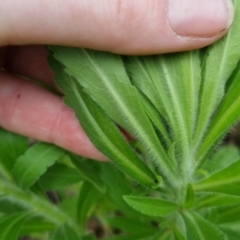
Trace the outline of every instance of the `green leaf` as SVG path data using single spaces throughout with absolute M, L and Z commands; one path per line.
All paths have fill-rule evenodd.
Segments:
M 90 183 L 86 182 L 84 182 L 82 186 L 79 194 L 78 203 L 78 213 L 77 213 L 80 225 L 83 227 L 85 226 L 87 220 L 96 206 L 96 202 L 98 201 L 102 194 Z
M 88 159 L 85 159 L 81 157 L 71 153 L 69 155 L 71 159 L 71 160 L 78 170 L 78 173 L 81 177 L 83 179 L 90 182 L 91 183 L 101 192 L 104 193 L 106 192 L 106 186 L 105 184 L 102 180 L 101 173 L 101 168 L 100 163 L 96 161 L 92 161 Z
M 17 240 L 19 235 L 20 230 L 23 224 L 27 217 L 29 217 L 30 213 L 28 212 L 29 213 L 23 212 L 25 213 L 20 212 L 22 213 L 16 213 L 9 216 L 0 221 L 0 228 L 1 230 L 0 235 L 0 239 L 3 240 Z
M 119 171 L 112 165 L 108 163 L 103 163 L 102 166 L 102 177 L 107 186 L 107 193 L 113 200 L 118 207 L 128 216 L 132 216 L 133 218 L 138 216 L 138 213 L 131 208 L 123 199 L 124 194 L 125 195 L 130 195 L 132 192 L 131 186 L 129 183 Z
M 82 239 L 74 229 L 68 224 L 64 224 L 60 226 L 51 234 L 49 240 L 71 240 L 69 239 L 76 240 L 80 240 Z
M 181 163 L 183 169 L 185 172 L 188 168 L 186 159 L 191 159 L 191 155 L 192 155 L 190 147 L 197 116 L 196 106 L 198 102 L 198 92 L 199 92 L 201 76 L 200 71 L 200 60 L 198 51 L 185 53 L 137 58 L 129 58 L 128 60 L 127 68 L 134 84 L 147 96 L 154 106 L 158 109 L 160 114 L 165 117 L 171 128 L 173 134 L 177 143 L 178 153 L 182 156 Z
M 21 236 L 33 233 L 38 233 L 42 232 L 51 231 L 55 229 L 56 227 L 56 225 L 50 222 L 43 219 L 44 218 L 35 217 L 31 217 L 33 218 L 28 218 L 23 224 L 21 228 L 20 233 Z
M 218 208 L 217 211 L 218 214 L 217 223 L 221 224 L 225 223 L 229 223 L 238 222 L 239 220 L 240 210 L 240 206 L 228 206 L 226 207 Z
M 123 197 L 129 206 L 130 206 L 134 209 L 144 214 L 151 216 L 158 217 L 162 217 L 167 215 L 177 210 L 178 208 L 178 206 L 174 203 L 158 198 L 142 197 L 129 196 L 125 196 Z
M 204 135 L 209 125 L 211 118 L 213 114 L 216 110 L 224 95 L 225 86 L 228 79 L 236 67 L 238 62 L 240 58 L 240 46 L 239 37 L 240 27 L 239 23 L 240 19 L 240 2 L 237 0 L 233 0 L 235 11 L 234 21 L 227 35 L 219 41 L 208 48 L 207 53 L 204 64 L 204 68 L 203 77 L 204 81 L 202 87 L 202 91 L 200 101 L 200 106 L 198 122 L 195 138 L 195 142 L 197 145 L 201 142 Z M 201 149 L 199 155 L 206 150 Z
M 129 234 L 143 236 L 141 237 L 145 236 L 154 235 L 156 231 L 160 230 L 159 229 L 148 222 L 139 220 L 136 218 L 120 217 L 116 217 L 114 218 L 108 218 L 107 221 L 110 225 L 118 229 L 120 229 L 128 233 Z
M 119 167 L 132 177 L 141 183 L 150 187 L 156 184 L 158 181 L 152 172 L 144 163 L 128 144 L 117 127 L 95 103 L 82 91 L 81 87 L 77 81 L 69 77 L 63 72 L 61 72 L 62 67 L 57 61 L 51 60 L 52 67 L 57 71 L 56 79 L 58 83 L 67 94 L 65 101 L 68 105 L 74 108 L 77 116 L 80 121 L 82 126 L 91 140 L 99 150 L 115 163 Z
M 225 95 L 221 103 L 215 116 L 214 117 L 205 139 L 201 146 L 200 150 L 199 151 L 199 157 L 197 158 L 201 158 L 205 156 L 205 154 L 209 152 L 216 144 L 226 133 L 237 121 L 240 117 L 240 96 L 239 92 L 240 84 L 240 70 L 239 68 L 239 72 L 234 82 L 227 93 Z
M 11 179 L 12 178 L 10 174 L 11 171 L 18 157 L 22 155 L 27 150 L 28 146 L 28 138 L 21 136 L 0 128 L 0 177 L 1 175 L 7 179 Z
M 236 196 L 229 195 L 220 193 L 206 193 L 204 194 L 198 198 L 196 206 L 198 207 L 196 208 L 204 208 L 220 206 L 231 205 L 240 204 L 240 197 Z
M 226 235 L 215 226 L 196 213 L 194 212 L 185 211 L 181 213 L 184 220 L 186 226 L 187 236 L 187 240 L 204 240 L 208 239 L 215 240 L 227 240 L 227 239 Z
M 195 194 L 192 184 L 188 184 L 186 195 L 184 206 L 186 208 L 190 208 L 194 206 L 195 202 Z
M 239 240 L 240 232 L 239 226 L 239 222 L 234 223 L 221 225 L 219 227 L 228 237 L 229 240 Z
M 16 204 L 23 208 L 35 213 L 36 215 L 41 216 L 56 224 L 60 224 L 71 220 L 68 215 L 67 215 L 58 208 L 49 202 L 49 201 L 38 196 L 29 191 L 27 192 L 21 189 L 15 185 L 4 180 L 0 180 L 0 195 L 3 195 L 4 199 L 10 201 L 11 203 Z
M 239 176 L 240 168 L 240 160 L 236 161 L 238 162 L 235 162 L 226 168 L 213 174 L 207 178 L 204 179 L 198 182 L 194 183 L 194 188 L 196 191 L 200 191 L 215 192 L 224 193 L 233 195 L 240 196 L 240 183 L 239 185 L 240 179 L 240 174 Z
M 45 171 L 46 173 L 47 168 L 54 164 L 56 160 L 60 158 L 64 153 L 64 150 L 61 149 L 53 145 L 45 143 L 37 143 L 37 144 L 28 149 L 28 150 L 24 155 L 19 158 L 12 171 L 12 173 L 15 179 L 16 183 L 24 189 L 26 190 L 30 188 L 40 177 Z
M 47 172 L 41 176 L 39 180 L 38 181 L 41 186 L 42 190 L 50 190 L 62 188 L 66 187 L 73 184 L 77 183 L 83 179 L 80 175 L 77 170 L 64 164 L 60 163 L 55 163 L 54 165 L 48 168 Z
M 221 170 L 240 159 L 240 153 L 238 147 L 233 145 L 228 145 L 224 146 L 221 146 L 213 156 L 205 161 L 202 167 L 202 168 L 207 170 L 209 172 L 213 172 Z
M 159 167 L 166 178 L 176 178 L 172 168 L 169 164 L 168 159 L 163 147 L 159 141 L 154 129 L 145 112 L 141 104 L 138 93 L 134 86 L 130 82 L 119 55 L 81 49 L 58 47 L 51 47 L 51 49 L 54 53 L 54 57 L 60 61 L 66 67 L 65 71 L 75 79 L 67 80 L 72 82 L 71 93 L 78 96 L 80 92 L 76 92 L 78 83 L 82 85 L 84 90 L 107 114 L 110 118 L 138 139 L 144 144 L 146 151 L 154 162 L 159 163 Z M 65 80 L 63 85 L 57 78 L 58 83 L 65 93 L 67 89 L 66 82 Z M 90 123 L 86 124 L 85 131 L 90 127 Z M 77 114 L 82 124 L 83 122 Z M 74 96 L 67 95 L 69 98 Z
M 97 240 L 97 239 L 93 233 L 92 233 L 82 236 L 82 240 Z

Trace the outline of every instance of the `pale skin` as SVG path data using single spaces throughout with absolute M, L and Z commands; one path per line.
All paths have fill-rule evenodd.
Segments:
M 219 0 L 218 16 L 213 8 L 209 14 L 197 13 L 197 7 L 191 10 L 194 14 L 187 19 L 179 19 L 179 25 L 175 18 L 174 11 L 169 13 L 169 2 L 165 0 L 144 0 L 140 1 L 134 0 L 67 0 L 27 0 L 23 1 L 17 0 L 8 1 L 0 0 L 0 118 L 0 126 L 14 132 L 43 141 L 53 143 L 83 156 L 98 160 L 107 159 L 92 145 L 76 119 L 72 110 L 65 106 L 61 97 L 48 91 L 31 81 L 24 78 L 38 80 L 56 88 L 54 81 L 54 75 L 47 64 L 47 51 L 43 45 L 53 44 L 82 47 L 117 53 L 134 55 L 164 53 L 196 49 L 210 44 L 216 41 L 226 33 L 230 24 L 231 17 L 229 7 L 225 15 L 225 5 L 224 0 Z

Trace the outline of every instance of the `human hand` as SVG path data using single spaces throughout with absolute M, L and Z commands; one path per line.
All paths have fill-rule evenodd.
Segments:
M 196 0 L 122 0 L 102 1 L 94 0 L 44 1 L 16 1 L 0 1 L 0 55 L 0 67 L 5 70 L 0 71 L 0 126 L 9 130 L 40 140 L 53 143 L 81 155 L 95 159 L 102 160 L 106 157 L 99 153 L 88 139 L 75 117 L 73 111 L 66 107 L 60 97 L 23 78 L 34 79 L 49 85 L 57 89 L 53 79 L 53 74 L 47 63 L 47 50 L 39 44 L 54 44 L 74 46 L 89 48 L 125 54 L 147 54 L 162 53 L 189 50 L 205 46 L 217 40 L 225 34 L 232 20 L 233 11 L 231 1 L 225 0 L 217 0 L 213 1 L 205 0 L 200 1 Z M 25 45 L 12 47 L 8 45 Z

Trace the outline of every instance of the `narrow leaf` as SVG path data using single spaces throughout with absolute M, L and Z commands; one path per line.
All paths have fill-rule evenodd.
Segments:
M 225 234 L 221 231 L 214 225 L 209 222 L 196 213 L 194 212 L 190 212 L 186 211 L 182 213 L 182 215 L 186 226 L 187 234 L 187 239 L 190 240 L 204 240 L 208 239 L 215 240 L 227 240 L 227 238 Z
M 148 216 L 161 217 L 167 215 L 173 212 L 178 209 L 178 206 L 174 203 L 158 198 L 143 197 L 127 196 L 123 196 L 124 200 L 134 209 L 142 213 L 143 214 L 150 215 Z
M 207 178 L 195 183 L 194 184 L 194 189 L 198 191 L 218 192 L 223 193 L 240 196 L 240 183 L 239 185 L 240 179 L 240 174 L 239 176 L 240 168 L 240 160 L 237 161 L 226 168 L 213 174 Z
M 192 184 L 189 184 L 187 188 L 186 196 L 184 205 L 186 208 L 190 208 L 194 206 L 195 202 L 195 194 Z
M 78 170 L 78 173 L 81 177 L 83 179 L 90 182 L 91 183 L 100 191 L 103 193 L 107 192 L 106 191 L 106 186 L 104 182 L 102 180 L 101 171 L 101 167 L 99 162 L 95 161 L 90 161 L 74 154 L 70 153 L 70 156 L 71 160 Z
M 86 221 L 92 212 L 94 208 L 96 203 L 99 199 L 102 194 L 91 184 L 87 182 L 84 182 L 81 188 L 78 201 L 78 218 L 81 226 L 84 227 L 86 223 Z
M 62 70 L 62 66 L 53 59 L 51 62 L 53 69 L 57 71 L 56 78 L 59 85 L 67 94 L 65 101 L 67 105 L 75 109 L 76 115 L 80 121 L 82 126 L 91 140 L 99 150 L 115 163 L 119 167 L 132 177 L 144 185 L 151 187 L 158 181 L 152 172 L 144 163 L 128 144 L 117 127 L 95 103 L 82 91 L 81 87 L 77 81 L 67 76 Z
M 74 81 L 73 85 L 81 84 L 85 92 L 103 109 L 111 119 L 130 133 L 144 144 L 146 151 L 150 156 L 153 161 L 158 163 L 162 173 L 167 179 L 176 178 L 172 168 L 169 164 L 168 159 L 163 147 L 159 141 L 154 129 L 145 112 L 141 104 L 137 90 L 135 88 L 130 82 L 119 55 L 104 53 L 82 49 L 70 48 L 51 47 L 51 49 L 54 53 L 54 57 L 60 61 L 65 65 L 67 73 L 74 77 Z M 61 85 L 63 90 L 67 88 L 65 85 L 66 81 L 63 82 L 65 83 Z M 72 86 L 72 90 L 77 87 Z
M 64 224 L 64 225 L 59 226 L 51 235 L 49 239 L 50 240 L 71 240 L 69 239 L 76 240 L 80 240 L 82 239 L 74 229 L 68 224 Z
M 1 228 L 0 235 L 0 239 L 3 240 L 17 240 L 19 235 L 20 230 L 23 224 L 27 217 L 29 217 L 30 214 L 25 212 L 23 213 L 16 213 L 7 217 L 0 221 L 0 230 Z
M 203 196 L 198 198 L 197 204 L 197 208 L 212 207 L 220 206 L 221 207 L 227 205 L 231 205 L 240 204 L 240 197 L 236 196 L 229 195 L 225 194 L 217 193 L 205 193 Z
M 240 70 L 239 68 L 239 72 L 234 82 L 227 93 L 225 95 L 220 106 L 219 107 L 215 117 L 214 115 L 214 117 L 208 132 L 204 141 L 202 144 L 197 157 L 198 159 L 202 159 L 222 138 L 230 129 L 237 121 L 240 117 L 240 96 L 239 92 L 240 84 Z
M 52 145 L 45 143 L 38 143 L 29 149 L 24 155 L 19 158 L 12 171 L 12 173 L 14 176 L 16 183 L 24 189 L 29 189 L 39 178 L 47 169 L 50 166 L 54 164 L 57 159 L 61 157 L 64 153 L 64 150 L 61 149 L 53 145 Z
M 238 62 L 240 58 L 240 44 L 239 37 L 240 27 L 239 23 L 240 19 L 240 2 L 237 0 L 233 0 L 235 12 L 234 21 L 227 35 L 219 41 L 208 48 L 207 55 L 205 59 L 203 79 L 204 79 L 200 101 L 200 108 L 199 113 L 198 124 L 195 137 L 195 142 L 197 145 L 201 142 L 204 135 L 209 125 L 212 116 L 218 106 L 224 95 L 225 85 L 228 79 L 236 67 Z

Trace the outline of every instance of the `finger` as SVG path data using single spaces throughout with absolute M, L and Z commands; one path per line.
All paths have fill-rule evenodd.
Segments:
M 93 145 L 87 137 L 83 130 L 80 126 L 74 115 L 73 111 L 64 105 L 61 98 L 29 82 L 7 74 L 5 73 L 0 73 L 0 126 L 14 132 L 47 142 L 53 143 L 66 149 L 83 156 L 100 160 L 106 160 L 106 157 L 101 154 Z
M 48 53 L 47 49 L 44 46 L 31 45 L 27 46 L 13 46 L 5 48 L 4 61 L 1 66 L 8 71 L 28 78 L 37 80 L 55 88 L 57 87 L 54 81 L 54 75 L 53 71 L 49 67 L 47 59 Z
M 217 0 L 213 1 L 205 0 L 143 0 L 139 1 L 135 0 L 71 0 L 67 1 L 61 0 L 25 0 L 24 2 L 19 0 L 11 1 L 0 1 L 0 45 L 15 44 L 55 44 L 77 46 L 128 54 L 140 54 L 161 53 L 186 50 L 202 47 L 215 41 L 225 34 L 233 18 L 233 8 L 231 0 Z

